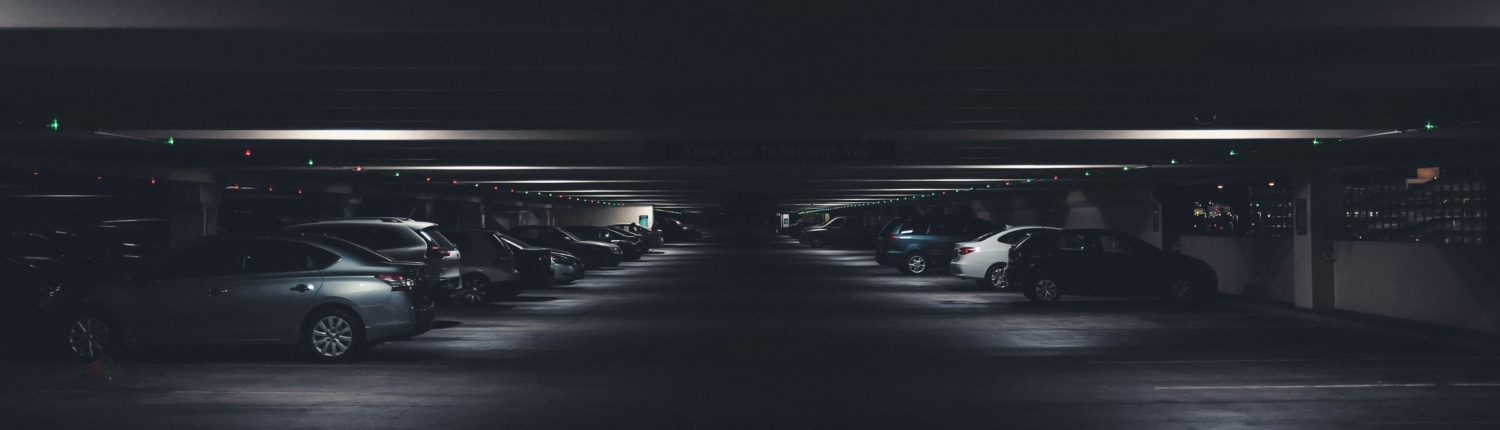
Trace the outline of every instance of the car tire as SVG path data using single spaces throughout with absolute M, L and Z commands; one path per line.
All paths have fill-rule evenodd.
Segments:
M 96 312 L 85 312 L 77 314 L 65 319 L 60 331 L 61 350 L 70 361 L 83 362 L 89 362 L 107 354 L 114 353 L 118 348 L 119 340 L 123 338 L 123 332 L 115 319 Z
M 1042 278 L 1031 283 L 1022 291 L 1024 296 L 1028 299 L 1035 302 L 1045 302 L 1047 303 L 1060 301 L 1061 293 L 1060 285 L 1055 279 L 1049 278 Z
M 1176 303 L 1200 303 L 1210 300 L 1212 296 L 1201 283 L 1188 276 L 1178 276 L 1180 277 L 1169 278 L 1173 280 L 1167 284 L 1167 288 L 1164 294 L 1164 298 L 1168 301 Z
M 902 262 L 898 264 L 898 269 L 903 273 L 909 275 L 922 275 L 928 273 L 931 267 L 932 262 L 926 255 L 919 252 L 914 252 L 909 254 Z
M 825 244 L 821 236 L 817 235 L 813 235 L 808 237 L 807 244 L 808 242 L 809 247 L 818 248 L 824 246 Z
M 350 311 L 339 308 L 323 308 L 310 313 L 302 325 L 300 349 L 310 361 L 327 363 L 355 361 L 369 348 L 362 321 Z
M 462 277 L 459 284 L 459 287 L 449 294 L 449 302 L 461 305 L 477 305 L 489 302 L 492 288 L 491 281 L 483 275 L 476 273 L 472 273 Z
M 973 280 L 980 289 L 991 290 L 1002 290 L 1007 288 L 1004 270 L 1006 265 L 1002 262 L 991 266 L 987 269 L 983 278 Z

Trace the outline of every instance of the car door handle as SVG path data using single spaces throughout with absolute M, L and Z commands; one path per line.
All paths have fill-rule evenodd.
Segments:
M 213 296 L 217 296 L 222 295 L 228 293 L 228 289 L 218 289 L 212 288 L 207 291 L 207 295 Z
M 300 284 L 290 289 L 292 291 L 299 292 L 299 293 L 308 291 L 312 289 L 312 287 L 308 285 L 304 284 Z

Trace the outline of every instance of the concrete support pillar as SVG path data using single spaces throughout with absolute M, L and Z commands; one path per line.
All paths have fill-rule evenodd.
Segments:
M 217 217 L 221 199 L 222 189 L 214 184 L 188 183 L 173 183 L 173 192 L 168 219 L 168 241 L 170 246 L 174 248 L 195 239 L 215 234 L 218 230 Z
M 1342 180 L 1338 175 L 1318 175 L 1300 178 L 1296 182 L 1296 193 L 1294 199 L 1294 236 L 1293 247 L 1294 269 L 1294 302 L 1298 307 L 1314 309 L 1334 308 L 1334 263 L 1335 259 L 1333 241 L 1342 235 L 1344 209 Z
M 461 213 L 457 221 L 457 227 L 462 228 L 466 228 L 481 229 L 486 228 L 487 217 L 487 206 L 483 203 L 464 203 L 461 208 Z
M 358 196 L 349 196 L 342 201 L 342 216 L 345 218 L 350 218 L 355 216 L 358 207 L 362 202 L 362 197 Z

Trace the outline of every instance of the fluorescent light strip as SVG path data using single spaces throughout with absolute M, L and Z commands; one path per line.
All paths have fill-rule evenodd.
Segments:
M 102 130 L 98 133 L 149 139 L 230 140 L 398 141 L 571 141 L 731 140 L 739 141 L 799 139 L 832 140 L 886 139 L 895 140 L 941 141 L 1165 140 L 1275 140 L 1320 138 L 1331 139 L 1350 138 L 1390 131 L 1386 129 L 1226 129 L 1212 130 L 1190 129 L 1136 130 L 1108 129 L 1078 130 L 754 130 L 494 130 L 373 129 L 285 129 L 281 130 Z

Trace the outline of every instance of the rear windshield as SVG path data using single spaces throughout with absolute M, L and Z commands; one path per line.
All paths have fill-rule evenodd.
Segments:
M 1021 230 L 1015 230 L 1000 236 L 997 240 L 1000 243 L 1014 245 L 1026 237 L 1044 229 L 1025 229 Z
M 447 249 L 456 249 L 455 245 L 445 237 L 442 233 L 438 232 L 436 227 L 429 227 L 418 231 L 429 243 Z
M 399 226 L 344 224 L 312 224 L 293 227 L 291 231 L 311 232 L 335 237 L 353 242 L 365 247 L 376 250 L 384 250 L 397 249 L 424 245 L 422 238 L 410 233 L 409 229 Z
M 318 239 L 319 244 L 326 246 L 328 248 L 352 258 L 365 262 L 380 262 L 393 261 L 391 258 L 358 244 L 336 237 Z
M 526 248 L 530 248 L 531 246 L 522 241 L 503 234 L 496 234 L 496 237 L 503 243 L 507 246 L 511 248 L 516 250 Z

